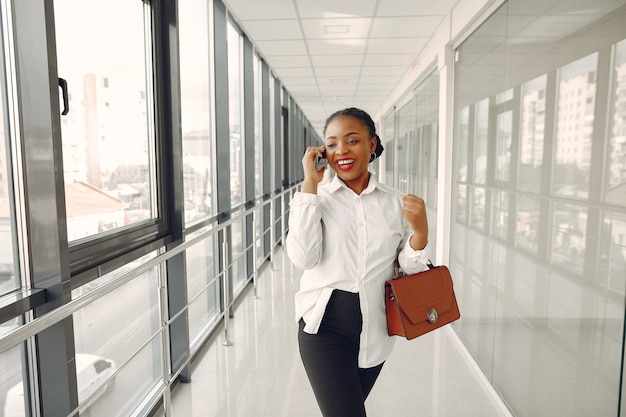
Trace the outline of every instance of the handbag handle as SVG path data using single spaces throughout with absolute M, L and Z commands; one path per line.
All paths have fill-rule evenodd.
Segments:
M 400 278 L 404 276 L 404 274 L 402 271 L 399 263 L 397 259 L 396 261 L 396 266 L 397 274 L 397 278 Z M 430 259 L 428 259 L 427 266 L 430 270 L 438 267 L 434 266 Z

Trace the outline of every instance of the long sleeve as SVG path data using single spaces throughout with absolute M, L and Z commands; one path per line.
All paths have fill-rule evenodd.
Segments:
M 409 275 L 417 273 L 426 270 L 430 256 L 429 251 L 429 244 L 427 243 L 426 247 L 420 250 L 413 249 L 410 245 L 410 239 L 412 235 L 412 231 L 406 222 L 404 222 L 405 238 L 401 249 L 398 255 L 398 262 L 404 274 Z
M 305 270 L 313 268 L 320 260 L 322 253 L 323 235 L 320 206 L 320 196 L 315 194 L 296 192 L 290 204 L 289 227 L 289 232 L 287 238 L 287 252 L 290 259 L 296 267 Z

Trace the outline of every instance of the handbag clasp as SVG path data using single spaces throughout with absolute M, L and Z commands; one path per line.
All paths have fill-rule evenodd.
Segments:
M 428 310 L 427 317 L 428 321 L 432 324 L 436 324 L 439 318 L 439 316 L 437 310 L 434 308 L 432 308 Z

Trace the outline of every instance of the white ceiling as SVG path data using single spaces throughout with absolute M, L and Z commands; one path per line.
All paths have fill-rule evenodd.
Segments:
M 340 108 L 355 106 L 374 114 L 402 77 L 419 59 L 420 52 L 457 0 L 224 0 L 232 15 L 249 37 L 257 50 L 281 81 L 317 131 L 321 132 L 326 117 Z

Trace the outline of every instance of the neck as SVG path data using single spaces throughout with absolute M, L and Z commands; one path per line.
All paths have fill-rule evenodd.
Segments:
M 342 179 L 342 180 L 346 185 L 349 188 L 356 194 L 359 195 L 366 189 L 369 183 L 370 175 L 369 170 L 363 175 L 358 177 L 352 180 L 347 181 Z

